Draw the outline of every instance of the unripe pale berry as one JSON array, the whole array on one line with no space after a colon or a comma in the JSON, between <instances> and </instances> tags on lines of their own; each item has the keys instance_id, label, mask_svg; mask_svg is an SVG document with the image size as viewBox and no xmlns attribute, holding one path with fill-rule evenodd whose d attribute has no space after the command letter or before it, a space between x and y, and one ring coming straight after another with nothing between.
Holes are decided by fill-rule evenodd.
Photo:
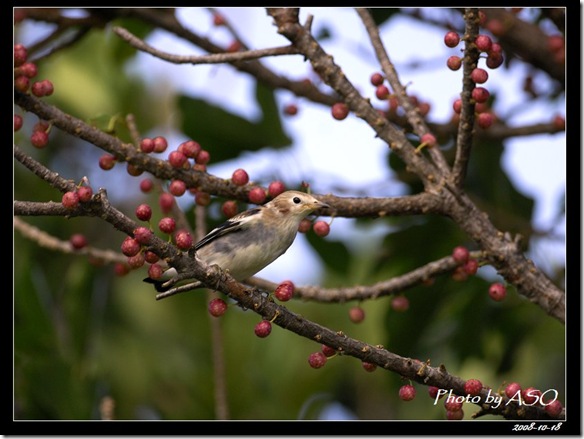
<instances>
[{"instance_id":1,"label":"unripe pale berry","mask_svg":"<svg viewBox=\"0 0 584 439\"><path fill-rule=\"evenodd\" d=\"M310 367L317 369L322 367L326 364L327 360L327 359L326 355L322 352L318 351L320 352L315 352L311 354L310 355L308 359L308 360Z\"/></svg>"},{"instance_id":2,"label":"unripe pale berry","mask_svg":"<svg viewBox=\"0 0 584 439\"><path fill-rule=\"evenodd\" d=\"M404 401L410 401L414 399L416 394L416 391L413 385L409 384L405 385L403 385L399 390L399 397Z\"/></svg>"},{"instance_id":3,"label":"unripe pale berry","mask_svg":"<svg viewBox=\"0 0 584 439\"><path fill-rule=\"evenodd\" d=\"M264 338L271 334L272 326L270 322L266 320L263 320L256 324L254 329L255 335L261 338Z\"/></svg>"},{"instance_id":4,"label":"unripe pale berry","mask_svg":"<svg viewBox=\"0 0 584 439\"><path fill-rule=\"evenodd\" d=\"M227 304L223 299L219 298L214 298L209 302L208 306L208 310L210 314L214 317L219 317L223 315L226 311L228 306Z\"/></svg>"}]
</instances>

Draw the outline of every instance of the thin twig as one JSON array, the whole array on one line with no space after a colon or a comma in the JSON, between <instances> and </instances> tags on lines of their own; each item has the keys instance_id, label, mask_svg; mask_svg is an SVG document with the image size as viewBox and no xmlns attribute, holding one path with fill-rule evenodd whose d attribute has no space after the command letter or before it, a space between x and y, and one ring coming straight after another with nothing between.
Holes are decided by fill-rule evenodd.
<instances>
[{"instance_id":1,"label":"thin twig","mask_svg":"<svg viewBox=\"0 0 584 439\"><path fill-rule=\"evenodd\" d=\"M115 25L112 30L125 41L137 49L163 60L176 64L191 64L195 65L202 64L219 64L248 61L249 60L255 60L264 57L270 56L293 55L298 53L293 46L285 46L272 48L242 51L235 52L231 53L229 52L198 56L186 55L177 55L159 50L151 46L125 29Z\"/></svg>"}]
</instances>

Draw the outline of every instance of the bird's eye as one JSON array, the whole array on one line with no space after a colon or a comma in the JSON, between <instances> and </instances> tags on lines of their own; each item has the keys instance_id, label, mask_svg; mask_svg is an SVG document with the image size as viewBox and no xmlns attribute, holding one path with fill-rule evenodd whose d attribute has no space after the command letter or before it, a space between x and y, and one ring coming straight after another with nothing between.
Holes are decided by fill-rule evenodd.
<instances>
[{"instance_id":1,"label":"bird's eye","mask_svg":"<svg viewBox=\"0 0 584 439\"><path fill-rule=\"evenodd\" d=\"M294 197L293 200L293 201L295 204L299 204L301 201L302 200L298 197Z\"/></svg>"}]
</instances>

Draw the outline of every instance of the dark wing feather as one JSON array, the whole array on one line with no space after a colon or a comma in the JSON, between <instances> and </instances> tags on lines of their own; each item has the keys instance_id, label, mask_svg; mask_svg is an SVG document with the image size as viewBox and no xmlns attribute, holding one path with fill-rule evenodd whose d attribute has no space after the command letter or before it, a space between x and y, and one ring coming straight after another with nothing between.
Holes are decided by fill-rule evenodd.
<instances>
[{"instance_id":1,"label":"dark wing feather","mask_svg":"<svg viewBox=\"0 0 584 439\"><path fill-rule=\"evenodd\" d=\"M198 250L205 245L223 235L234 232L243 228L251 216L260 213L261 209L259 206L258 208L254 208L241 213L231 218L210 232L198 242L195 244L195 250Z\"/></svg>"}]
</instances>

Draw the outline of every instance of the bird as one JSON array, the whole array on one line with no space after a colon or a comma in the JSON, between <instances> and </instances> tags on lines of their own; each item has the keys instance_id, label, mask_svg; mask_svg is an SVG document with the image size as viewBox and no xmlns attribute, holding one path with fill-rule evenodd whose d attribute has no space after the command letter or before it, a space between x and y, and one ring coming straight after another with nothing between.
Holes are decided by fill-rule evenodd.
<instances>
[{"instance_id":1,"label":"bird","mask_svg":"<svg viewBox=\"0 0 584 439\"><path fill-rule=\"evenodd\" d=\"M216 265L230 274L234 279L241 282L265 268L286 252L295 240L301 220L319 209L329 209L329 205L304 192L289 190L282 193L267 203L244 211L232 217L211 231L194 245L195 256L209 265ZM174 284L168 280L178 273L174 268L169 268L160 279L145 278L144 282L152 283L160 294L169 291ZM200 280L187 285L189 290L203 286Z\"/></svg>"}]
</instances>

